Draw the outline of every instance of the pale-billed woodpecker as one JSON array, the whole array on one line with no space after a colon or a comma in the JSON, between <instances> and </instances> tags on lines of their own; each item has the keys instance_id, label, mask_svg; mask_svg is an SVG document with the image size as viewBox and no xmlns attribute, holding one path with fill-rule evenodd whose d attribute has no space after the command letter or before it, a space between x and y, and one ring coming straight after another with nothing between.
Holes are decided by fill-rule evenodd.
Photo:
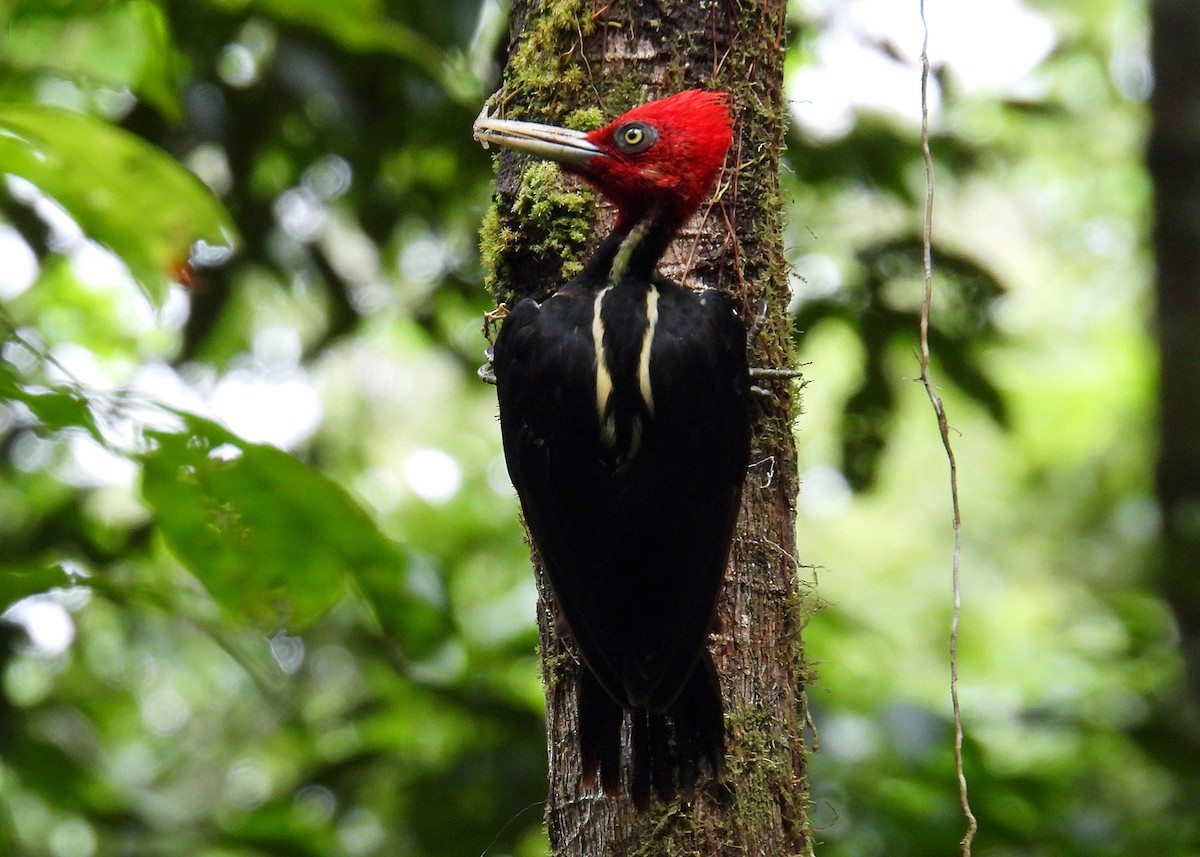
<instances>
[{"instance_id":1,"label":"pale-billed woodpecker","mask_svg":"<svg viewBox=\"0 0 1200 857\"><path fill-rule=\"evenodd\" d=\"M726 94L692 90L638 107L592 133L481 116L475 127L476 139L556 161L597 188L616 208L615 226L577 275L542 302L524 298L507 314L491 352L505 456L530 534L544 563L560 618L582 657L578 696L578 735L585 787L599 780L609 795L620 791L622 721L630 717L630 791L637 807L647 807L652 790L664 798L693 795L702 759L719 781L724 772L725 734L719 681L708 647L749 458L749 382L745 327L731 299L715 290L692 291L657 274L657 263L679 229L703 202L722 167L733 136Z\"/></svg>"}]
</instances>

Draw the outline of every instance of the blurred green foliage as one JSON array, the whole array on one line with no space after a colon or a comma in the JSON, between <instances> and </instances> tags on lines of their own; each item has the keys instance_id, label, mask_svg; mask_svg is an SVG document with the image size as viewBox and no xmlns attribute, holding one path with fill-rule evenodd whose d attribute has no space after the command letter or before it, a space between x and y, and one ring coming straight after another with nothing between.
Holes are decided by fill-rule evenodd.
<instances>
[{"instance_id":1,"label":"blurred green foliage","mask_svg":"<svg viewBox=\"0 0 1200 857\"><path fill-rule=\"evenodd\" d=\"M9 175L25 180L61 205L67 215L92 239L118 255L157 304L164 300L169 283L187 261L190 245L198 240L217 247L233 244L235 231L230 218L202 184L177 162L132 135L101 120L58 107L22 104L0 105L0 160ZM155 212L152 220L130 217L129 212Z\"/></svg>"},{"instance_id":2,"label":"blurred green foliage","mask_svg":"<svg viewBox=\"0 0 1200 857\"><path fill-rule=\"evenodd\" d=\"M0 300L0 782L0 853L23 855L541 855L545 766L533 585L499 446L493 394L476 380L486 295L474 243L491 184L491 159L470 140L469 124L496 79L504 11L494 2L251 0L23 0L0 9ZM1036 9L1054 28L1056 44L1015 91L959 87L952 68L938 68L935 367L956 432L967 529L961 671L972 801L982 826L975 853L993 855L1196 854L1199 762L1177 738L1185 717L1173 628L1145 573L1157 531L1149 495L1153 380L1146 333L1145 177L1138 163L1144 23L1132 0L1044 1ZM962 829L951 765L944 644L949 613L949 516L940 443L914 375L924 172L914 123L865 109L836 134L805 131L806 100L796 100L786 179L798 359L806 364L799 541L827 605L805 634L820 680L809 690L821 744L810 769L819 855L951 853ZM794 8L790 74L818 64L838 6L812 2Z\"/></svg>"}]
</instances>

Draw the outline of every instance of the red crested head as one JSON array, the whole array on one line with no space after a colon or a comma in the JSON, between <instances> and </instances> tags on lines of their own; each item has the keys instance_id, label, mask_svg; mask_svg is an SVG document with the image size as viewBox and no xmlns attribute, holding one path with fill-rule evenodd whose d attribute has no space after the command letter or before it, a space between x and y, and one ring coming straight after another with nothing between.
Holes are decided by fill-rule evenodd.
<instances>
[{"instance_id":1,"label":"red crested head","mask_svg":"<svg viewBox=\"0 0 1200 857\"><path fill-rule=\"evenodd\" d=\"M619 227L631 227L649 210L660 207L662 215L685 220L702 204L723 164L732 140L732 126L727 93L690 90L636 107L604 127L587 134L586 139L600 151L581 165L568 164L566 168L586 179L617 207Z\"/></svg>"},{"instance_id":2,"label":"red crested head","mask_svg":"<svg viewBox=\"0 0 1200 857\"><path fill-rule=\"evenodd\" d=\"M484 108L474 125L474 137L485 145L495 144L559 162L563 168L586 179L617 206L617 229L627 231L651 212L663 224L676 228L699 207L708 193L732 143L732 124L727 93L690 90L634 108L605 127L588 133L560 127L491 117Z\"/></svg>"}]
</instances>

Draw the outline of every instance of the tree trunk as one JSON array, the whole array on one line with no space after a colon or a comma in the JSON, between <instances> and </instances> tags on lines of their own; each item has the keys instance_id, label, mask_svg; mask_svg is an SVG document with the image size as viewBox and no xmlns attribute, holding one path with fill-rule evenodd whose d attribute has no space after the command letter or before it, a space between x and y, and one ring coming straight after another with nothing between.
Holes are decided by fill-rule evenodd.
<instances>
[{"instance_id":1,"label":"tree trunk","mask_svg":"<svg viewBox=\"0 0 1200 857\"><path fill-rule=\"evenodd\" d=\"M541 598L539 617L547 704L550 793L546 819L555 855L759 855L777 857L807 852L802 630L807 604L798 587L794 542L794 500L797 484L792 424L795 405L790 381L768 382L774 396L757 400L750 470L712 649L721 679L728 732L727 776L723 784L703 781L692 806L657 804L639 815L624 792L618 800L582 790L576 727L575 686L579 667L568 645L555 634L545 578L534 556ZM756 318L761 300L769 309L752 344L751 365L783 368L791 360L778 188L778 166L786 112L781 93L786 3L780 0L645 4L626 0L516 0L504 87L493 109L510 118L593 128L635 105L691 87L729 91L734 108L735 140L714 204L693 218L664 258L662 273L677 281L723 289L742 301L748 319ZM502 152L495 203L483 228L482 245L489 283L499 299L542 298L578 270L579 263L611 225L611 213L600 209L591 193L553 168Z\"/></svg>"},{"instance_id":2,"label":"tree trunk","mask_svg":"<svg viewBox=\"0 0 1200 857\"><path fill-rule=\"evenodd\" d=\"M1152 60L1156 87L1151 100L1152 129L1147 158L1154 185L1154 247L1157 264L1157 333L1160 352L1159 411L1159 449L1156 486L1163 524L1164 547L1161 584L1177 620L1193 700L1200 705L1200 84L1196 76L1196 47L1200 42L1200 5L1194 0L1157 0L1152 5Z\"/></svg>"}]
</instances>

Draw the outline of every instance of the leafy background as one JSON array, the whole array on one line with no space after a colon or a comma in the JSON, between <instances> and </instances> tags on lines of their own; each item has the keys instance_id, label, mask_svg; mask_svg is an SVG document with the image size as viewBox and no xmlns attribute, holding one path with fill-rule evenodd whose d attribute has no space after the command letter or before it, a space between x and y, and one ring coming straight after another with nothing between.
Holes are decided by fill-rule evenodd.
<instances>
[{"instance_id":1,"label":"leafy background","mask_svg":"<svg viewBox=\"0 0 1200 857\"><path fill-rule=\"evenodd\" d=\"M314 0L68 0L6 4L0 54L0 586L0 852L24 855L541 855L548 848L539 824L546 777L532 579L499 449L493 392L476 381L485 295L474 241L491 185L491 157L470 140L470 122L496 81L505 10L492 0L318 2ZM966 523L961 671L972 801L982 823L976 853L991 855L1198 854L1198 761L1180 750L1182 674L1174 627L1150 575L1158 530L1151 490L1154 377L1148 326L1147 181L1139 159L1147 88L1144 8L1133 0L994 2L989 7L1035 18L1047 45L1017 80L978 84L948 61L938 67L934 149L938 179L934 367L956 432ZM810 764L818 854L950 854L961 834L948 731L949 508L944 460L914 359L923 178L915 124L914 7L900 32L869 30L848 3L796 2L787 64L795 117L785 175L797 353L808 374L797 434L803 468L799 541L824 605L805 633L820 680L809 689L821 746ZM844 40L907 88L899 108L837 103L818 75Z\"/></svg>"}]
</instances>

